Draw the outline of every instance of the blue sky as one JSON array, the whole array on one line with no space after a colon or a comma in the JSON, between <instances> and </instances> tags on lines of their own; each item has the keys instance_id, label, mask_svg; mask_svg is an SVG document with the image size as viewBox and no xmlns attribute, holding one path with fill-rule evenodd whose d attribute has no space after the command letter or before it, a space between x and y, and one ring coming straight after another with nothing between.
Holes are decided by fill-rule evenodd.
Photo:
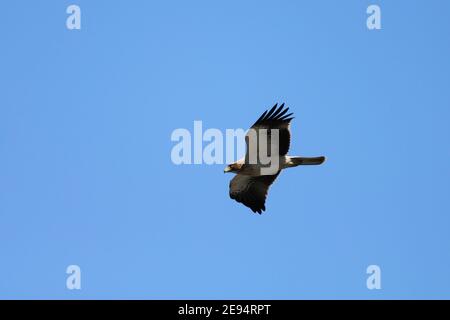
<instances>
[{"instance_id":1,"label":"blue sky","mask_svg":"<svg viewBox=\"0 0 450 320\"><path fill-rule=\"evenodd\" d=\"M450 59L450 2L442 0L426 1L206 1L8 1L2 5L0 83L0 298L62 298L66 299L221 298L309 299L314 298L450 298L450 146ZM228 184L233 175L223 175L223 165L174 165L170 159L172 131L177 128L193 129L193 120L202 120L204 128L247 128L268 107L283 100L295 113L291 154L327 156L326 164L319 167L302 167L283 172L271 189L266 212L260 216L228 198ZM383 30L369 31L366 27L366 7L371 4L381 5ZM82 290L67 290L65 268L74 263L82 269ZM82 8L82 30L66 30L67 6L74 3ZM382 290L366 289L366 267L372 264L381 266Z\"/></svg>"}]
</instances>

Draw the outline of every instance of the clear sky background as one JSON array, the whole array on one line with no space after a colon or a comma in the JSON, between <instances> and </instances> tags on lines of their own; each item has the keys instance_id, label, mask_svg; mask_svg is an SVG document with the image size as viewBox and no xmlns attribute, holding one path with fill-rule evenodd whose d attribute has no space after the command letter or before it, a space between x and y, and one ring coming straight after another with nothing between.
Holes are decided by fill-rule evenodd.
<instances>
[{"instance_id":1,"label":"clear sky background","mask_svg":"<svg viewBox=\"0 0 450 320\"><path fill-rule=\"evenodd\" d=\"M0 27L0 298L193 298L287 298L450 298L450 89L450 2L446 0L420 1L196 1L8 1L2 4ZM282 173L271 189L265 213L260 216L228 198L228 184L233 175L223 173L223 165L174 165L170 158L172 131L177 128L192 129L194 120L202 120L204 128L247 128L274 102L285 102L295 113L291 154L328 157L324 166L295 168ZM382 6L382 31L369 31L366 26L366 7L372 3ZM66 7L74 2L82 9L82 30L66 30ZM82 290L66 290L66 266L78 264L82 271ZM366 268L373 263L382 269L382 290L366 289Z\"/></svg>"}]
</instances>

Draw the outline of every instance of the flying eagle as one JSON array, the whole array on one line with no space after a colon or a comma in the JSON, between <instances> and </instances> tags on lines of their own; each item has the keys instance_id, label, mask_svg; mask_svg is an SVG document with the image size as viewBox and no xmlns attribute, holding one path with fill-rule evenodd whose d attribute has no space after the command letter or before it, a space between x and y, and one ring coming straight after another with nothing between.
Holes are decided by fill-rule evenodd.
<instances>
[{"instance_id":1,"label":"flying eagle","mask_svg":"<svg viewBox=\"0 0 450 320\"><path fill-rule=\"evenodd\" d=\"M265 209L265 202L269 188L283 169L293 167L300 165L320 165L325 161L325 157L300 157L287 155L290 144L290 122L293 118L293 113L286 114L290 108L284 108L284 103L277 108L278 104L275 104L270 110L266 110L248 131L245 137L246 143L246 153L245 157L227 166L223 171L236 173L235 177L230 181L229 190L230 198L239 202L250 208L253 212L261 214ZM270 162L265 161L270 158Z\"/></svg>"}]
</instances>

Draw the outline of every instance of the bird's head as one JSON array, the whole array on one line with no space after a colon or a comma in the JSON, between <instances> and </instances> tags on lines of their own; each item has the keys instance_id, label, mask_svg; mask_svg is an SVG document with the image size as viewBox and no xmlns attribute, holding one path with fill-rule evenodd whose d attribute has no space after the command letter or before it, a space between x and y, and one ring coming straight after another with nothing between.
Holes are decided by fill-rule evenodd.
<instances>
[{"instance_id":1,"label":"bird's head","mask_svg":"<svg viewBox=\"0 0 450 320\"><path fill-rule=\"evenodd\" d=\"M224 172L224 173L233 172L238 172L241 168L242 165L235 163L233 163L225 167Z\"/></svg>"}]
</instances>

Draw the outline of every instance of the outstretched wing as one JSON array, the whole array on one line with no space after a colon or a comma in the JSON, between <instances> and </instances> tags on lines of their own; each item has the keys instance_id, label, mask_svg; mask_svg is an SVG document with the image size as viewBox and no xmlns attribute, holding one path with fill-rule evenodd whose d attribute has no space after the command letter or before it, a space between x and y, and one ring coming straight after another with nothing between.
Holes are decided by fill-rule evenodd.
<instances>
[{"instance_id":1,"label":"outstretched wing","mask_svg":"<svg viewBox=\"0 0 450 320\"><path fill-rule=\"evenodd\" d=\"M231 198L241 203L250 208L254 212L258 212L260 215L265 209L265 202L270 185L275 181L280 172L279 170L275 175L255 176L250 176L246 175L238 174L230 181L230 186L229 194Z\"/></svg>"},{"instance_id":2,"label":"outstretched wing","mask_svg":"<svg viewBox=\"0 0 450 320\"><path fill-rule=\"evenodd\" d=\"M281 156L287 155L290 144L290 122L293 118L293 113L286 114L290 108L284 108L284 103L281 105L275 104L271 109L264 112L256 122L255 122L246 135L246 142L247 146L246 153L246 163L249 163L249 159L258 159L261 154L265 156L271 156L272 154L271 150L278 150L278 154ZM278 146L274 140L274 145L271 147L272 136L275 129L278 130ZM266 149L262 151L261 147ZM262 139L262 141L258 143Z\"/></svg>"}]
</instances>

